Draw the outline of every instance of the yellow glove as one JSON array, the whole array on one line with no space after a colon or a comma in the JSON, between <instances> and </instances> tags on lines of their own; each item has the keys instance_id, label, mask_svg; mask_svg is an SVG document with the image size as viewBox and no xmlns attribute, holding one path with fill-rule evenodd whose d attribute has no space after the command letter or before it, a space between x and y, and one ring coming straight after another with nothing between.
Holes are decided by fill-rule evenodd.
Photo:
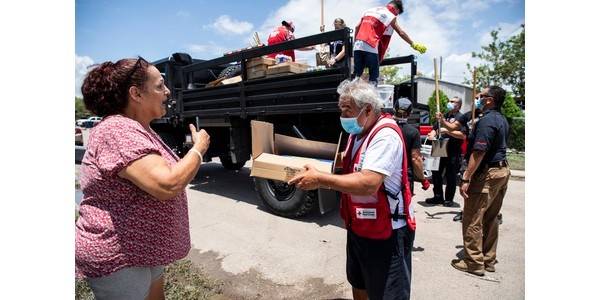
<instances>
[{"instance_id":1,"label":"yellow glove","mask_svg":"<svg viewBox=\"0 0 600 300\"><path fill-rule=\"evenodd\" d=\"M412 46L412 48L422 54L426 52L427 51L427 47L425 45L418 43L413 43Z\"/></svg>"}]
</instances>

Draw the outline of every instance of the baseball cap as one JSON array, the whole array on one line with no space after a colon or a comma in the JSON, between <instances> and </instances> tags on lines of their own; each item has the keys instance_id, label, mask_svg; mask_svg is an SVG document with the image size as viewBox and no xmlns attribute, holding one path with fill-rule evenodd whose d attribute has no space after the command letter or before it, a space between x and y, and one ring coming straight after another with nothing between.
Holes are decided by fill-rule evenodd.
<instances>
[{"instance_id":1,"label":"baseball cap","mask_svg":"<svg viewBox=\"0 0 600 300\"><path fill-rule=\"evenodd\" d=\"M281 24L289 28L293 32L295 31L295 27L293 23L293 21L289 20L283 20Z\"/></svg>"}]
</instances>

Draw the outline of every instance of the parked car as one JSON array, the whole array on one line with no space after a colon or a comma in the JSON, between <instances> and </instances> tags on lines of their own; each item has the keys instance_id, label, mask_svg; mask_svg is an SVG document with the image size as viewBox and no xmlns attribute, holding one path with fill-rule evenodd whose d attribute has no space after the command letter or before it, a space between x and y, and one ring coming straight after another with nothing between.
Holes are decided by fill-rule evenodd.
<instances>
[{"instance_id":1,"label":"parked car","mask_svg":"<svg viewBox=\"0 0 600 300\"><path fill-rule=\"evenodd\" d=\"M83 146L83 136L82 129L78 127L75 127L75 145L79 146Z\"/></svg>"},{"instance_id":2,"label":"parked car","mask_svg":"<svg viewBox=\"0 0 600 300\"><path fill-rule=\"evenodd\" d=\"M77 119L76 122L76 126L81 126L79 127L83 126L83 123L89 119L87 118L83 118L85 119Z\"/></svg>"},{"instance_id":3,"label":"parked car","mask_svg":"<svg viewBox=\"0 0 600 300\"><path fill-rule=\"evenodd\" d=\"M97 116L93 116L91 117L90 117L86 120L84 122L83 121L81 126L85 128L92 128L102 120L102 118Z\"/></svg>"}]
</instances>

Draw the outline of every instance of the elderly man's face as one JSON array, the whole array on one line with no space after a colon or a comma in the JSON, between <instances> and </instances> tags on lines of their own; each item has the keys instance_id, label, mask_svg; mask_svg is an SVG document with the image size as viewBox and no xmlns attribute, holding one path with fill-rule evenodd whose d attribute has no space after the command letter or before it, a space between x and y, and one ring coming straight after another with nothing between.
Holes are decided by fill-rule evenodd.
<instances>
[{"instance_id":1,"label":"elderly man's face","mask_svg":"<svg viewBox=\"0 0 600 300\"><path fill-rule=\"evenodd\" d=\"M346 118L351 118L358 117L357 121L361 124L364 124L365 120L367 119L371 109L368 105L363 108L361 114L361 108L358 107L351 97L347 96L340 96L338 105L340 109L341 113L341 117Z\"/></svg>"}]
</instances>

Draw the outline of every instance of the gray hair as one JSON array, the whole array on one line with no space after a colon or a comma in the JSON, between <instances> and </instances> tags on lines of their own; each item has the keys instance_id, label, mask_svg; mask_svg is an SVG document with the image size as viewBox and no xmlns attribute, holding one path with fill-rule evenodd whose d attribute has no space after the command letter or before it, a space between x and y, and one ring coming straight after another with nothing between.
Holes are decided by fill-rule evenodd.
<instances>
[{"instance_id":1,"label":"gray hair","mask_svg":"<svg viewBox=\"0 0 600 300\"><path fill-rule=\"evenodd\" d=\"M383 107L382 102L377 91L374 86L367 82L357 77L353 80L345 80L338 85L337 92L340 96L340 98L345 97L350 97L361 110L365 105L370 104L375 114L379 114Z\"/></svg>"}]
</instances>

